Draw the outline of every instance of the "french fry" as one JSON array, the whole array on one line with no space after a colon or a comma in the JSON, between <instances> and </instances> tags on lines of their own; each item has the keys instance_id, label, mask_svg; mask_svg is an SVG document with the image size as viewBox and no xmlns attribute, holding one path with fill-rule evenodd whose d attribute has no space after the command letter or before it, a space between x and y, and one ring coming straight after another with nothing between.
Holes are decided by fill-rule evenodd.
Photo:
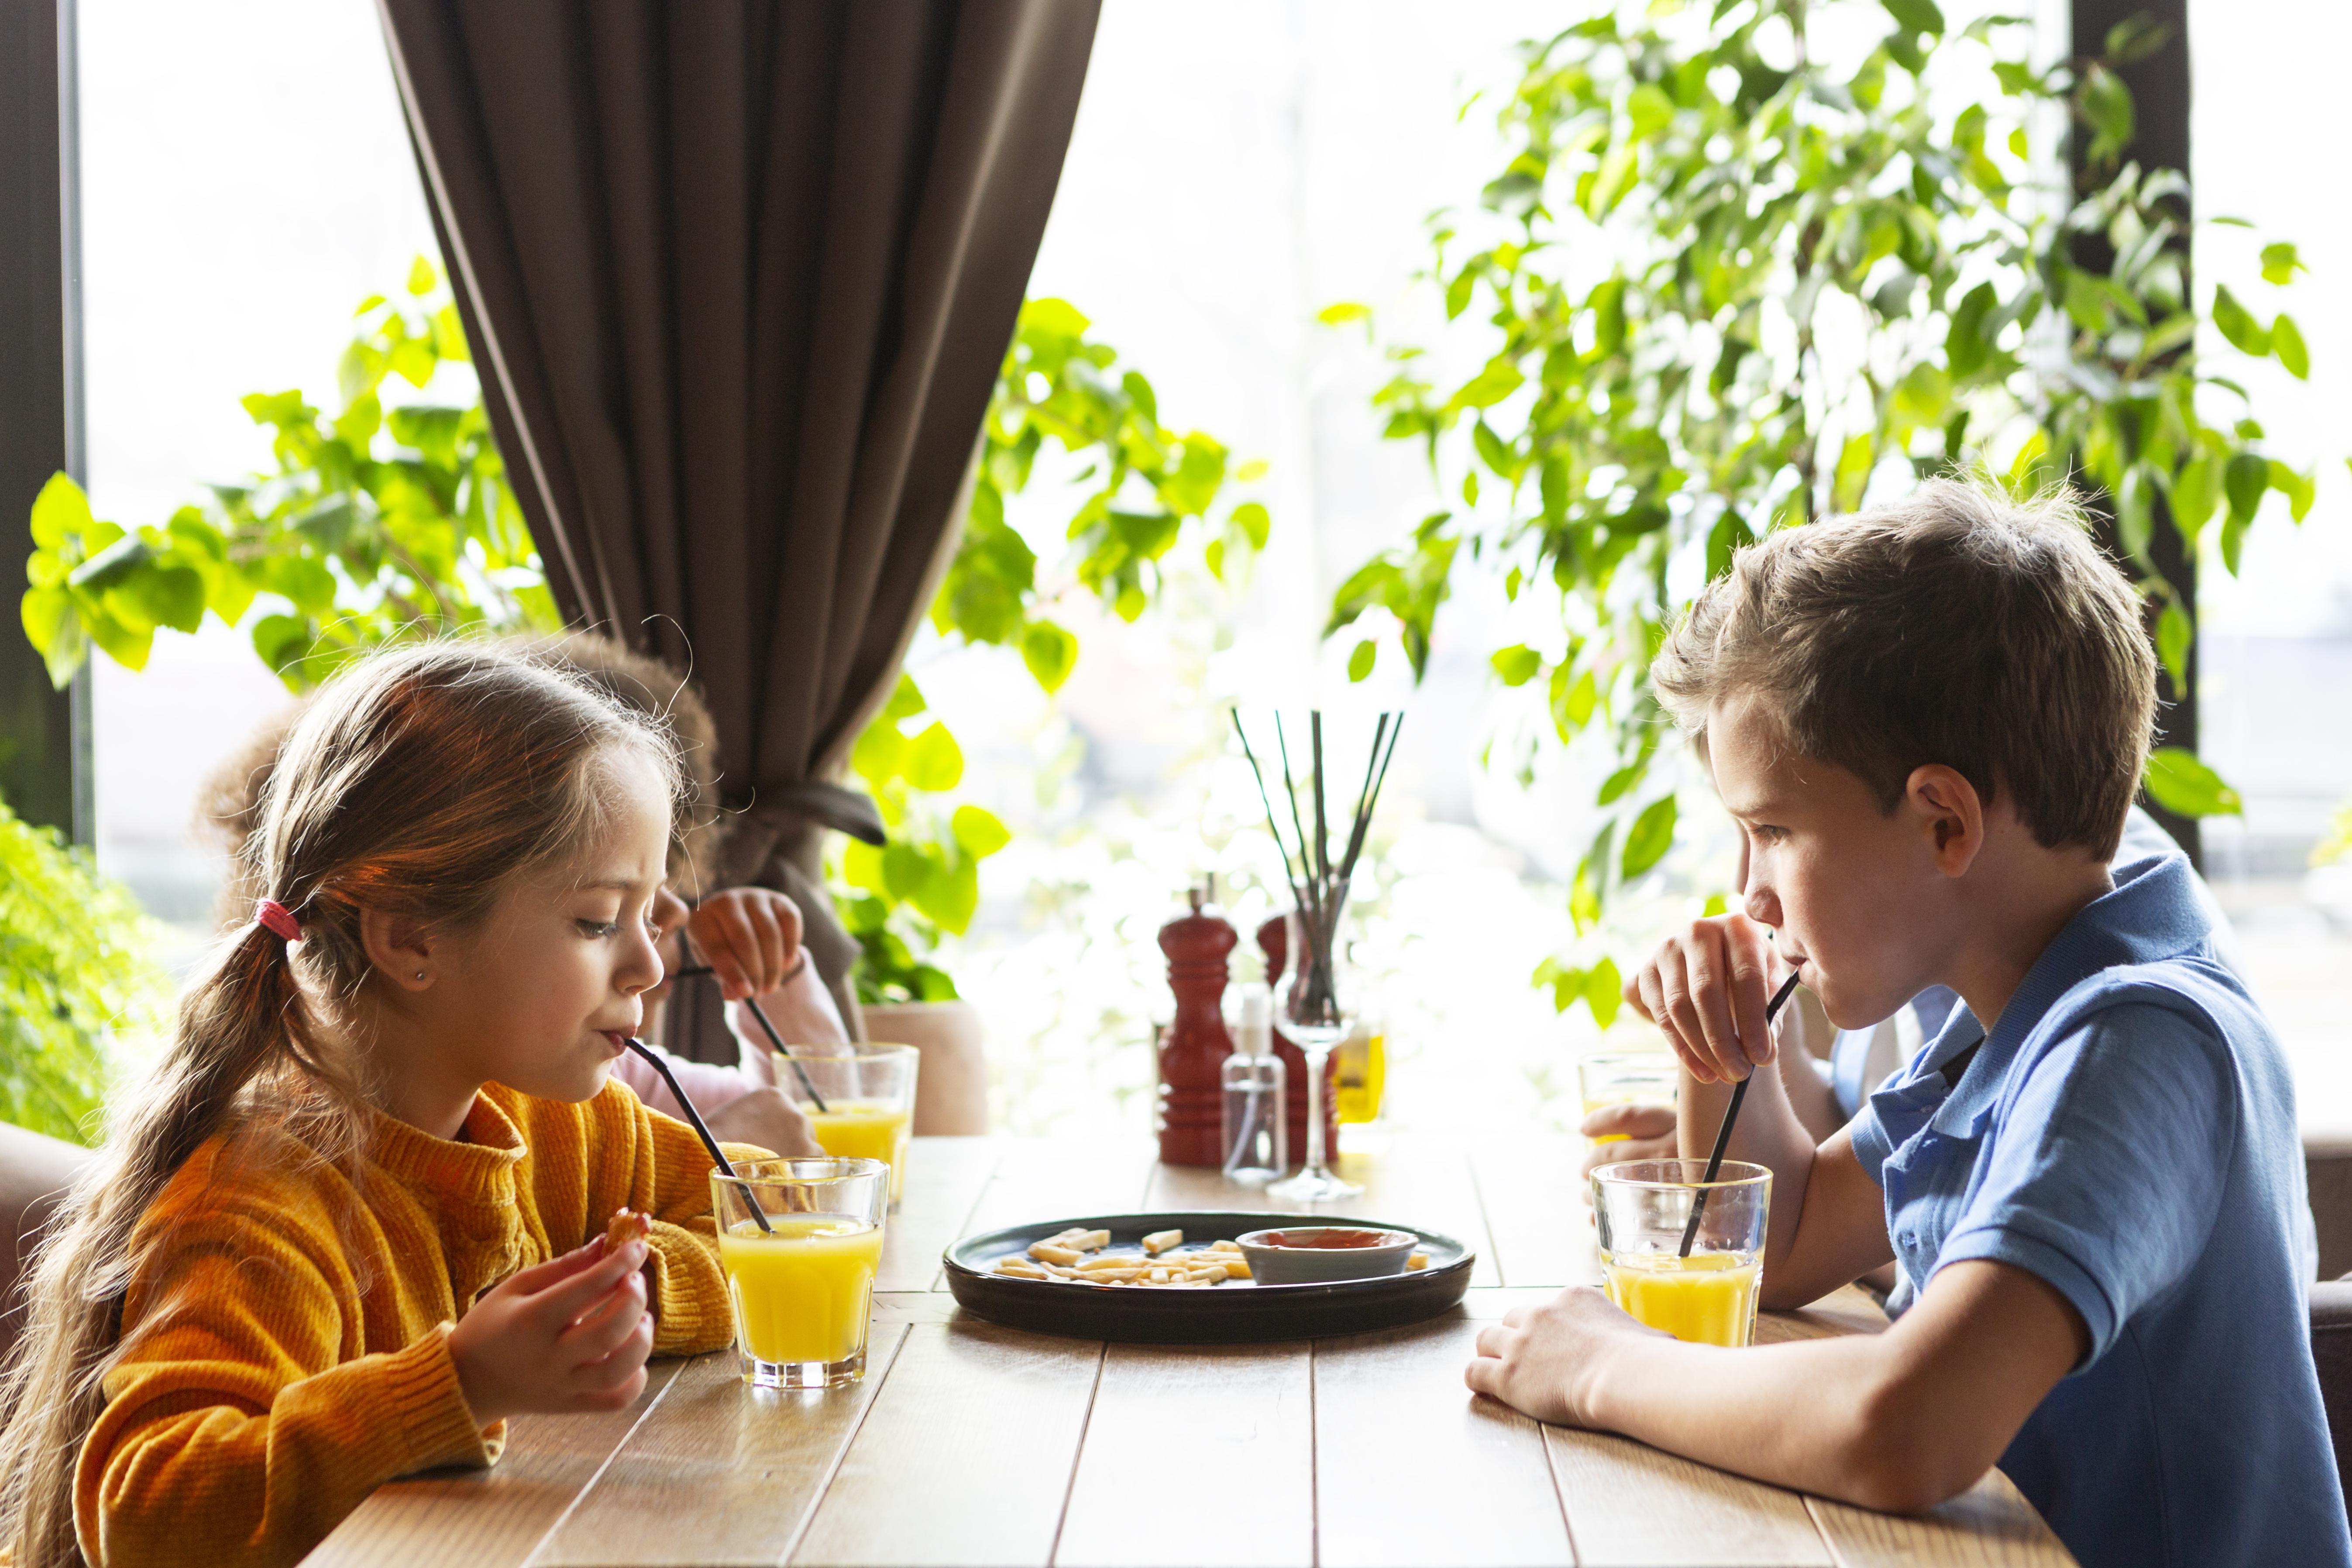
<instances>
[{"instance_id":1,"label":"french fry","mask_svg":"<svg viewBox=\"0 0 2352 1568\"><path fill-rule=\"evenodd\" d=\"M1110 1245L1111 1234L1107 1228L1074 1232L1075 1239L1068 1244L1084 1251L1098 1250Z\"/></svg>"},{"instance_id":2,"label":"french fry","mask_svg":"<svg viewBox=\"0 0 2352 1568\"><path fill-rule=\"evenodd\" d=\"M1219 1254L1217 1258L1218 1266L1224 1269L1229 1279L1254 1279L1248 1260L1237 1252L1230 1255Z\"/></svg>"},{"instance_id":3,"label":"french fry","mask_svg":"<svg viewBox=\"0 0 2352 1568\"><path fill-rule=\"evenodd\" d=\"M1407 1271L1414 1271L1424 1269L1429 1266L1430 1258L1428 1253L1417 1251L1410 1255L1407 1261Z\"/></svg>"},{"instance_id":4,"label":"french fry","mask_svg":"<svg viewBox=\"0 0 2352 1568\"><path fill-rule=\"evenodd\" d=\"M1130 1268L1139 1267L1139 1260L1130 1256L1112 1254L1097 1254L1084 1258L1075 1266L1082 1270L1091 1271L1104 1269Z\"/></svg>"},{"instance_id":5,"label":"french fry","mask_svg":"<svg viewBox=\"0 0 2352 1568\"><path fill-rule=\"evenodd\" d=\"M1188 1277L1192 1279L1214 1284L1223 1282L1227 1277L1227 1271L1222 1267L1213 1265L1207 1268L1191 1270Z\"/></svg>"},{"instance_id":6,"label":"french fry","mask_svg":"<svg viewBox=\"0 0 2352 1568\"><path fill-rule=\"evenodd\" d=\"M1156 1256L1181 1244L1183 1240L1183 1232L1180 1229L1170 1229L1144 1236L1140 1243L1146 1254Z\"/></svg>"},{"instance_id":7,"label":"french fry","mask_svg":"<svg viewBox=\"0 0 2352 1568\"><path fill-rule=\"evenodd\" d=\"M1047 1242L1038 1242L1031 1245L1027 1249L1028 1256L1036 1260L1066 1266L1075 1265L1083 1255L1074 1248Z\"/></svg>"},{"instance_id":8,"label":"french fry","mask_svg":"<svg viewBox=\"0 0 2352 1568\"><path fill-rule=\"evenodd\" d=\"M997 1260L993 1269L998 1274L1014 1277L1041 1279L1051 1278L1044 1269L1026 1260L1013 1258L1004 1258Z\"/></svg>"},{"instance_id":9,"label":"french fry","mask_svg":"<svg viewBox=\"0 0 2352 1568\"><path fill-rule=\"evenodd\" d=\"M1227 1252L1238 1255L1244 1251L1237 1242L1230 1239L1221 1238L1209 1244L1207 1250L1213 1252Z\"/></svg>"}]
</instances>

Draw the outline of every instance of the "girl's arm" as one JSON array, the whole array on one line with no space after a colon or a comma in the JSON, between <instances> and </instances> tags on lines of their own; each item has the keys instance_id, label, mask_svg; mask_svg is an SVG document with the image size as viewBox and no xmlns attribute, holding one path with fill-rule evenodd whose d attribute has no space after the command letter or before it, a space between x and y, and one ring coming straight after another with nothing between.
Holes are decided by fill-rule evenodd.
<instances>
[{"instance_id":1,"label":"girl's arm","mask_svg":"<svg viewBox=\"0 0 2352 1568\"><path fill-rule=\"evenodd\" d=\"M656 1319L655 1354L683 1355L716 1349L731 1342L733 1327L725 1282L718 1262L709 1180L713 1168L709 1153L689 1126L648 1110L614 1084L579 1110L584 1120L583 1182L588 1197L579 1237L551 1237L557 1247L574 1245L601 1231L614 1210L626 1205L654 1219L647 1262L648 1308ZM721 1143L733 1160L768 1158L770 1151L750 1145Z\"/></svg>"},{"instance_id":2,"label":"girl's arm","mask_svg":"<svg viewBox=\"0 0 2352 1568\"><path fill-rule=\"evenodd\" d=\"M183 1218L168 1270L135 1284L125 1303L125 1350L102 1382L107 1402L79 1456L75 1514L85 1556L93 1563L191 1562L225 1564L291 1562L301 1556L383 1481L444 1464L489 1464L502 1443L502 1428L480 1429L461 1391L444 1326L397 1352L353 1356L360 1334L357 1297L348 1279L330 1280L314 1258L341 1257L332 1236L299 1236L233 1213Z\"/></svg>"},{"instance_id":3,"label":"girl's arm","mask_svg":"<svg viewBox=\"0 0 2352 1568\"><path fill-rule=\"evenodd\" d=\"M1481 1331L1468 1384L1540 1420L1621 1432L1672 1452L1767 1481L1880 1510L1916 1512L1962 1492L1993 1465L2044 1395L2088 1353L2090 1337L2080 1315L2056 1289L2028 1271L2002 1263L1971 1259L1941 1269L1909 1312L1884 1333L1735 1350L1685 1343L1637 1325L1591 1288L1574 1288L1541 1308L1518 1310Z\"/></svg>"}]
</instances>

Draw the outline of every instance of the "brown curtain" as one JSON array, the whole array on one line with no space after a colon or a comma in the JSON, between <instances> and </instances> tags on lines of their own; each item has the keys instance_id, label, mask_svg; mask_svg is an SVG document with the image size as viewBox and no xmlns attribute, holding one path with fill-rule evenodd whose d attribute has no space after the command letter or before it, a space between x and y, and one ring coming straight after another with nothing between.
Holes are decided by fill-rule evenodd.
<instances>
[{"instance_id":1,"label":"brown curtain","mask_svg":"<svg viewBox=\"0 0 2352 1568\"><path fill-rule=\"evenodd\" d=\"M1056 186L1097 25L1095 0L379 0L396 79L499 445L565 616L690 668L718 720L722 801L738 816L716 881L784 885L808 914L811 949L836 988L854 950L814 881L822 826L881 840L872 803L832 782L864 721L885 697L953 545L962 482ZM710 1005L695 1039L670 1038L698 1056L726 1050Z\"/></svg>"}]
</instances>

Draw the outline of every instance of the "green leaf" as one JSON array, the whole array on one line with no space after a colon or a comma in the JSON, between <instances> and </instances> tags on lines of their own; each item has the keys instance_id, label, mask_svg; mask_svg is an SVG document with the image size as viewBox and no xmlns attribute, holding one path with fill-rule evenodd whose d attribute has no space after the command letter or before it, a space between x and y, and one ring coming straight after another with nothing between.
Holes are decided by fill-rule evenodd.
<instances>
[{"instance_id":1,"label":"green leaf","mask_svg":"<svg viewBox=\"0 0 2352 1568\"><path fill-rule=\"evenodd\" d=\"M92 518L86 493L67 473L54 472L36 497L29 518L33 540L43 548L54 551L64 547L68 538L80 538L91 528Z\"/></svg>"},{"instance_id":2,"label":"green leaf","mask_svg":"<svg viewBox=\"0 0 2352 1568\"><path fill-rule=\"evenodd\" d=\"M891 843L881 851L884 890L890 899L902 900L915 900L928 889L942 867L935 852L923 846L901 840Z\"/></svg>"},{"instance_id":3,"label":"green leaf","mask_svg":"<svg viewBox=\"0 0 2352 1568\"><path fill-rule=\"evenodd\" d=\"M2300 381L2308 379L2310 366L2306 346L2298 327L2290 316L2282 312L2275 319L2271 329L2272 348L2281 365Z\"/></svg>"},{"instance_id":4,"label":"green leaf","mask_svg":"<svg viewBox=\"0 0 2352 1568\"><path fill-rule=\"evenodd\" d=\"M1629 881L1652 868L1663 858L1673 841L1677 816L1676 797L1669 794L1653 802L1637 816L1628 834L1621 861L1621 875Z\"/></svg>"},{"instance_id":5,"label":"green leaf","mask_svg":"<svg viewBox=\"0 0 2352 1568\"><path fill-rule=\"evenodd\" d=\"M1318 313L1317 320L1325 326L1339 326L1353 321L1371 321L1373 312L1369 305L1353 301L1340 301L1328 306Z\"/></svg>"},{"instance_id":6,"label":"green leaf","mask_svg":"<svg viewBox=\"0 0 2352 1568\"><path fill-rule=\"evenodd\" d=\"M1874 463L1874 439L1872 433L1864 432L1851 437L1844 444L1836 466L1833 481L1833 504L1839 512L1851 513L1860 508Z\"/></svg>"},{"instance_id":7,"label":"green leaf","mask_svg":"<svg viewBox=\"0 0 2352 1568\"><path fill-rule=\"evenodd\" d=\"M2272 351L2272 337L2234 297L2226 285L2218 285L2210 315L2214 323L2231 343L2242 352L2257 358L2267 356Z\"/></svg>"},{"instance_id":8,"label":"green leaf","mask_svg":"<svg viewBox=\"0 0 2352 1568\"><path fill-rule=\"evenodd\" d=\"M1360 641L1349 656L1347 667L1348 677L1351 683L1360 683L1371 674L1376 662L1377 646L1371 639Z\"/></svg>"},{"instance_id":9,"label":"green leaf","mask_svg":"<svg viewBox=\"0 0 2352 1568\"><path fill-rule=\"evenodd\" d=\"M1596 794L1595 804L1603 806L1611 805L1622 797L1645 776L1649 761L1646 755L1633 763L1620 768L1609 775Z\"/></svg>"},{"instance_id":10,"label":"green leaf","mask_svg":"<svg viewBox=\"0 0 2352 1568\"><path fill-rule=\"evenodd\" d=\"M1462 386L1449 401L1448 409L1486 408L1500 402L1524 384L1526 378L1511 357L1507 353L1494 356L1477 375Z\"/></svg>"},{"instance_id":11,"label":"green leaf","mask_svg":"<svg viewBox=\"0 0 2352 1568\"><path fill-rule=\"evenodd\" d=\"M2295 245L2288 242L2276 242L2264 247L2261 253L2262 276L2272 285L2284 286L2289 283L2296 270L2308 270L2300 260Z\"/></svg>"},{"instance_id":12,"label":"green leaf","mask_svg":"<svg viewBox=\"0 0 2352 1568\"><path fill-rule=\"evenodd\" d=\"M1598 1026L1605 1031L1613 1024L1622 1004L1622 977L1612 960L1605 956L1584 974L1581 994Z\"/></svg>"},{"instance_id":13,"label":"green leaf","mask_svg":"<svg viewBox=\"0 0 2352 1568\"><path fill-rule=\"evenodd\" d=\"M1945 31L1946 24L1941 12L1933 0L1882 0L1885 8L1899 26L1912 33L1927 33L1939 36Z\"/></svg>"},{"instance_id":14,"label":"green leaf","mask_svg":"<svg viewBox=\"0 0 2352 1568\"><path fill-rule=\"evenodd\" d=\"M1266 547L1270 535L1270 517L1265 506L1254 501L1242 503L1234 509L1229 521L1247 537L1253 549L1262 551Z\"/></svg>"},{"instance_id":15,"label":"green leaf","mask_svg":"<svg viewBox=\"0 0 2352 1568\"><path fill-rule=\"evenodd\" d=\"M2270 468L2267 460L2255 454L2242 451L2231 458L2225 471L2224 488L2232 518L2249 523L2255 515L2270 479Z\"/></svg>"},{"instance_id":16,"label":"green leaf","mask_svg":"<svg viewBox=\"0 0 2352 1568\"><path fill-rule=\"evenodd\" d=\"M974 805L966 805L957 807L951 817L951 830L958 844L974 859L984 858L998 852L1010 843L1012 836L1002 821L990 812Z\"/></svg>"},{"instance_id":17,"label":"green leaf","mask_svg":"<svg viewBox=\"0 0 2352 1568\"><path fill-rule=\"evenodd\" d=\"M2080 110L2095 133L2087 153L2089 162L2096 165L2117 155L2131 144L2136 135L2136 112L2132 94L2120 78L2102 65L2094 62L2084 75L2080 90Z\"/></svg>"},{"instance_id":18,"label":"green leaf","mask_svg":"<svg viewBox=\"0 0 2352 1568\"><path fill-rule=\"evenodd\" d=\"M205 579L196 570L183 565L143 570L109 595L120 595L133 610L137 617L152 626L166 626L187 635L199 629L205 606Z\"/></svg>"},{"instance_id":19,"label":"green leaf","mask_svg":"<svg viewBox=\"0 0 2352 1568\"><path fill-rule=\"evenodd\" d=\"M2171 490L2171 505L2174 520L2185 535L2194 536L2209 521L2220 503L2221 463L2210 455L2201 455L2184 464L2176 478Z\"/></svg>"},{"instance_id":20,"label":"green leaf","mask_svg":"<svg viewBox=\"0 0 2352 1568\"><path fill-rule=\"evenodd\" d=\"M2299 524L2307 516L2315 500L2315 483L2311 476L2300 474L2282 462L2273 459L2267 465L2269 488L2288 498L2292 520Z\"/></svg>"},{"instance_id":21,"label":"green leaf","mask_svg":"<svg viewBox=\"0 0 2352 1568\"><path fill-rule=\"evenodd\" d=\"M902 774L911 788L929 793L940 793L954 789L963 777L964 761L960 746L943 723L935 721L909 741L901 767Z\"/></svg>"},{"instance_id":22,"label":"green leaf","mask_svg":"<svg viewBox=\"0 0 2352 1568\"><path fill-rule=\"evenodd\" d=\"M2159 616L2156 639L2160 660L2170 676L2175 692L2188 690L2188 658L2194 634L2191 622L2177 603L2168 602Z\"/></svg>"},{"instance_id":23,"label":"green leaf","mask_svg":"<svg viewBox=\"0 0 2352 1568\"><path fill-rule=\"evenodd\" d=\"M1058 690L1072 671L1078 654L1078 639L1072 633L1054 623L1041 620L1029 622L1023 629L1021 639L1023 661L1037 683L1049 695Z\"/></svg>"},{"instance_id":24,"label":"green leaf","mask_svg":"<svg viewBox=\"0 0 2352 1568\"><path fill-rule=\"evenodd\" d=\"M438 282L437 273L432 263L425 256L419 255L414 258L406 282L407 290L412 295L421 297L431 293Z\"/></svg>"},{"instance_id":25,"label":"green leaf","mask_svg":"<svg viewBox=\"0 0 2352 1568\"><path fill-rule=\"evenodd\" d=\"M914 895L911 900L920 911L947 931L960 935L966 931L978 905L977 868L971 860L959 859Z\"/></svg>"},{"instance_id":26,"label":"green leaf","mask_svg":"<svg viewBox=\"0 0 2352 1568\"><path fill-rule=\"evenodd\" d=\"M1490 665L1504 685L1514 688L1523 685L1540 671L1543 662L1540 654L1523 645L1516 645L1497 650L1490 656Z\"/></svg>"},{"instance_id":27,"label":"green leaf","mask_svg":"<svg viewBox=\"0 0 2352 1568\"><path fill-rule=\"evenodd\" d=\"M2143 780L2147 795L2159 805L2181 816L2195 817L2243 815L2241 795L2192 752L2178 747L2158 747L2149 754Z\"/></svg>"}]
</instances>

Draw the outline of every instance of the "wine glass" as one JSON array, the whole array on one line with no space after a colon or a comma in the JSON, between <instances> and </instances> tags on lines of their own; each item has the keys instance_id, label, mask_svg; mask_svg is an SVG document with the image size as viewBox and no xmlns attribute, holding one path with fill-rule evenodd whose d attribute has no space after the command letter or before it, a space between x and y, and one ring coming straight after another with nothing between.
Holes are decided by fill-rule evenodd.
<instances>
[{"instance_id":1,"label":"wine glass","mask_svg":"<svg viewBox=\"0 0 2352 1568\"><path fill-rule=\"evenodd\" d=\"M1305 1163L1298 1173L1266 1187L1267 1195L1281 1201L1316 1203L1333 1201L1359 1195L1363 1188L1337 1175L1327 1164L1325 1096L1329 1053L1351 1034L1355 1019L1341 1009L1336 993L1331 932L1319 942L1310 939L1301 944L1302 974L1276 1026L1300 1049L1306 1060L1307 1127Z\"/></svg>"}]
</instances>

